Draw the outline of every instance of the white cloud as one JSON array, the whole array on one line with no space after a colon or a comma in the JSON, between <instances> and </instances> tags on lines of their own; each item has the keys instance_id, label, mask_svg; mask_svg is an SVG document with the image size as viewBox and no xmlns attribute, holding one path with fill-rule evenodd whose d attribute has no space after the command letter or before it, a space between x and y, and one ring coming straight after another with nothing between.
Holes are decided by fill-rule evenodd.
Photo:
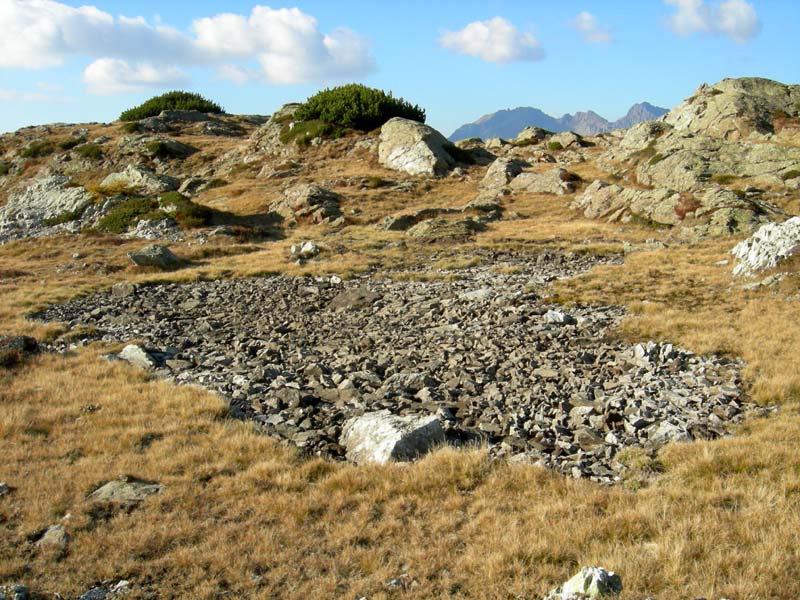
<instances>
[{"instance_id":1,"label":"white cloud","mask_svg":"<svg viewBox=\"0 0 800 600\"><path fill-rule=\"evenodd\" d=\"M477 57L489 62L500 63L506 63L516 61L529 61L538 60L544 58L544 52L539 42L533 34L521 32L511 23L500 17L496 17L489 20L472 22L460 30L456 31L447 31L440 37L439 42L441 46L459 53Z\"/></svg>"},{"instance_id":2,"label":"white cloud","mask_svg":"<svg viewBox=\"0 0 800 600\"><path fill-rule=\"evenodd\" d=\"M189 83L189 77L179 69L175 67L162 67L147 63L142 63L132 66L127 61L120 59L105 58L96 60L85 69L82 78L91 93L101 95L107 95L133 92L148 88L154 88L177 87Z\"/></svg>"},{"instance_id":3,"label":"white cloud","mask_svg":"<svg viewBox=\"0 0 800 600\"><path fill-rule=\"evenodd\" d=\"M243 15L223 14L195 21L193 25L198 49L210 57L226 59L257 57L268 80L278 84L302 83L349 77L357 77L375 70L367 40L352 31L342 28L323 35L315 19L296 8L275 10L264 6L255 6L247 19ZM234 73L228 66L227 74Z\"/></svg>"},{"instance_id":4,"label":"white cloud","mask_svg":"<svg viewBox=\"0 0 800 600\"><path fill-rule=\"evenodd\" d=\"M55 102L64 103L75 102L74 98L62 95L56 95L44 91L30 92L6 89L0 88L0 102L20 102L29 103L33 102L50 103Z\"/></svg>"},{"instance_id":5,"label":"white cloud","mask_svg":"<svg viewBox=\"0 0 800 600\"><path fill-rule=\"evenodd\" d=\"M666 4L677 7L677 12L669 17L668 22L669 27L676 33L682 36L686 36L696 33L711 33L729 36L738 43L745 43L752 39L760 32L761 23L752 4L743 0L725 0L717 5L711 6L706 5L704 0L664 0Z\"/></svg>"},{"instance_id":6,"label":"white cloud","mask_svg":"<svg viewBox=\"0 0 800 600\"><path fill-rule=\"evenodd\" d=\"M609 29L600 25L594 15L586 11L581 11L574 20L574 25L581 33L585 41L591 43L610 43L615 40Z\"/></svg>"},{"instance_id":7,"label":"white cloud","mask_svg":"<svg viewBox=\"0 0 800 600\"><path fill-rule=\"evenodd\" d=\"M160 79L170 83L183 80L182 67L201 66L217 68L222 76L240 81L253 75L238 62L257 61L262 67L262 79L278 84L325 82L333 79L361 77L375 69L367 39L347 29L336 29L327 34L321 31L315 18L297 9L274 9L264 6L254 6L250 15L222 14L195 20L190 34L183 33L156 20L153 25L141 17L115 17L92 6L73 7L54 0L0 0L0 30L15 34L0 36L0 67L31 69L56 67L75 57L93 60L84 73L84 80L94 93L114 93L137 89L143 86L160 86ZM111 72L112 67L120 67L120 73Z\"/></svg>"}]
</instances>

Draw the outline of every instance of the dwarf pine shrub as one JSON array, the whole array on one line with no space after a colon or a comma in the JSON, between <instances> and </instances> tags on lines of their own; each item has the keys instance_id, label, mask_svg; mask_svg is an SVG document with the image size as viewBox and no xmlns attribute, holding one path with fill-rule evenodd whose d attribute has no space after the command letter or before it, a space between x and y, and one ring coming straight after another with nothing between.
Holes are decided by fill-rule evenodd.
<instances>
[{"instance_id":1,"label":"dwarf pine shrub","mask_svg":"<svg viewBox=\"0 0 800 600\"><path fill-rule=\"evenodd\" d=\"M199 94L181 91L172 91L150 99L138 106L125 111L119 117L119 121L135 121L157 115L166 110L191 110L206 113L220 113L224 112L221 106L205 98Z\"/></svg>"},{"instance_id":2,"label":"dwarf pine shrub","mask_svg":"<svg viewBox=\"0 0 800 600\"><path fill-rule=\"evenodd\" d=\"M377 128L393 117L400 117L421 122L425 121L425 111L417 105L413 105L402 98L394 98L392 93L358 84L348 84L341 86L323 90L308 98L296 111L293 116L296 121L319 121L332 126L367 131Z\"/></svg>"}]
</instances>

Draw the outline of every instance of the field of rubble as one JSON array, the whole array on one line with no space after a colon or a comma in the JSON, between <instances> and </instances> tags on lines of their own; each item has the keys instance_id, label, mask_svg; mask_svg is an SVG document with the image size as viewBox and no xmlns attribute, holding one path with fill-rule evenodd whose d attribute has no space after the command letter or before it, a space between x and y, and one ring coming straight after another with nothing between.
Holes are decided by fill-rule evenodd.
<instances>
[{"instance_id":1,"label":"field of rubble","mask_svg":"<svg viewBox=\"0 0 800 600\"><path fill-rule=\"evenodd\" d=\"M800 284L794 252L800 238L800 88L752 77L702 86L661 119L593 137L528 128L516 138L449 142L429 126L397 117L370 131L348 130L331 138L292 118L299 105L287 105L269 117L169 111L134 122L30 127L0 138L0 475L0 597L88 598L519 598L567 600L581 576L620 598L795 598L799 596L800 432Z\"/></svg>"}]
</instances>

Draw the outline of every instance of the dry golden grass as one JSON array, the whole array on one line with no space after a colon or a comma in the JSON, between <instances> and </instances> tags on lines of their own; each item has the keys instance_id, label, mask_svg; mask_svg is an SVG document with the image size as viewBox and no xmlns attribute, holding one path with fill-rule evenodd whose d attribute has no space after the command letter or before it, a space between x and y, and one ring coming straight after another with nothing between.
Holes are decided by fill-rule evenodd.
<instances>
[{"instance_id":1,"label":"dry golden grass","mask_svg":"<svg viewBox=\"0 0 800 600\"><path fill-rule=\"evenodd\" d=\"M153 590L160 598L356 598L537 598L584 565L599 564L622 574L627 598L673 600L689 598L790 599L800 598L800 418L800 311L796 282L748 293L730 275L730 265L718 265L734 241L723 240L628 255L624 265L603 267L553 287L553 301L627 304L632 311L618 335L637 340L663 338L699 352L724 352L747 359L746 382L756 402L781 405L776 416L748 421L731 439L668 446L655 457L632 453L629 485L606 489L531 467L488 462L483 451L440 450L413 465L358 468L304 457L224 415L223 401L198 388L171 386L123 364L106 362L99 355L118 348L97 344L65 356L42 355L17 370L0 372L0 478L17 489L0 500L0 582L20 581L38 590L76 596L100 579L131 579L135 598ZM129 265L124 253L141 244L104 238L70 237L16 242L0 247L0 332L49 336L58 328L25 321L22 315L40 306L121 281L145 282L245 276L269 272L297 274L354 273L427 264L452 270L475 264L475 247L524 250L621 251L623 242L639 243L665 233L583 220L568 209L569 199L538 195L522 196L506 206L522 218L494 223L471 244L386 246L404 235L380 232L367 224L406 207L461 205L470 199L482 170L470 169L471 182L439 181L413 195L352 187L349 178L373 176L399 179L367 161L346 164L323 155L302 177L329 179L350 208L361 208L360 222L338 232L307 226L285 232L284 239L247 244L219 241L207 246L174 245L173 250L196 261L176 273L139 272ZM102 483L125 473L162 482L166 491L145 501L138 509L99 522L93 519L85 496ZM252 179L207 192L202 201L241 214L253 214L290 182ZM64 556L38 549L27 538L68 515L65 524L72 540ZM298 266L289 257L290 244L314 238L324 249L320 259ZM405 592L386 589L386 582L407 572L412 586Z\"/></svg>"}]
</instances>

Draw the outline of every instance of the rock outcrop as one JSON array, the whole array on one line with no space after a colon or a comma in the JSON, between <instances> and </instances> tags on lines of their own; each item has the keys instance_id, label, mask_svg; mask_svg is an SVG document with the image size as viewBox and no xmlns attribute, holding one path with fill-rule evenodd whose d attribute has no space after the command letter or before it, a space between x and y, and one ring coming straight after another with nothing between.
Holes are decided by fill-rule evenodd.
<instances>
[{"instance_id":1,"label":"rock outcrop","mask_svg":"<svg viewBox=\"0 0 800 600\"><path fill-rule=\"evenodd\" d=\"M457 163L445 148L450 144L443 135L434 129L421 123L398 117L391 119L382 126L378 151L380 164L388 168L404 172L411 175L442 176Z\"/></svg>"},{"instance_id":2,"label":"rock outcrop","mask_svg":"<svg viewBox=\"0 0 800 600\"><path fill-rule=\"evenodd\" d=\"M513 179L510 184L510 188L514 191L521 192L542 193L558 195L563 195L575 192L581 180L578 176L562 168L555 168L542 172L525 172L520 174Z\"/></svg>"},{"instance_id":3,"label":"rock outcrop","mask_svg":"<svg viewBox=\"0 0 800 600\"><path fill-rule=\"evenodd\" d=\"M340 196L316 184L298 184L285 190L283 194L283 198L272 203L269 209L282 216L288 224L295 224L301 220L307 220L313 223L331 223L342 216L339 206Z\"/></svg>"},{"instance_id":4,"label":"rock outcrop","mask_svg":"<svg viewBox=\"0 0 800 600\"><path fill-rule=\"evenodd\" d=\"M694 94L664 116L663 120L678 130L730 140L763 139L763 135L781 137L782 128L793 118L797 119L800 114L800 85L787 85L764 78L728 78L710 86L703 83Z\"/></svg>"},{"instance_id":5,"label":"rock outcrop","mask_svg":"<svg viewBox=\"0 0 800 600\"><path fill-rule=\"evenodd\" d=\"M365 414L347 421L343 427L340 443L346 450L346 455L348 459L358 464L370 463L383 464L390 461L405 461L412 460L426 453L436 446L443 443L445 439L444 432L436 415L424 416L396 416L387 411L380 411ZM420 385L417 389L424 387Z\"/></svg>"},{"instance_id":6,"label":"rock outcrop","mask_svg":"<svg viewBox=\"0 0 800 600\"><path fill-rule=\"evenodd\" d=\"M67 224L79 219L92 202L91 195L81 186L73 186L70 177L59 175L52 175L35 181L21 192L11 195L5 206L0 207L0 243L19 238L46 234L48 229L58 225L65 225L62 230L68 228Z\"/></svg>"},{"instance_id":7,"label":"rock outcrop","mask_svg":"<svg viewBox=\"0 0 800 600\"><path fill-rule=\"evenodd\" d=\"M800 248L800 217L793 217L781 224L773 223L762 226L749 238L739 243L733 248L732 254L739 260L733 270L734 275L749 275L778 266L780 262L794 256Z\"/></svg>"},{"instance_id":8,"label":"rock outcrop","mask_svg":"<svg viewBox=\"0 0 800 600\"><path fill-rule=\"evenodd\" d=\"M176 178L163 175L158 175L146 167L137 165L129 165L121 172L113 173L107 176L100 184L101 190L110 193L136 193L146 196L154 196L169 191L177 190L180 182Z\"/></svg>"},{"instance_id":9,"label":"rock outcrop","mask_svg":"<svg viewBox=\"0 0 800 600\"><path fill-rule=\"evenodd\" d=\"M91 502L103 506L104 508L130 510L137 506L151 495L162 492L164 488L161 484L129 476L124 476L120 479L110 481L91 493L88 498Z\"/></svg>"}]
</instances>

